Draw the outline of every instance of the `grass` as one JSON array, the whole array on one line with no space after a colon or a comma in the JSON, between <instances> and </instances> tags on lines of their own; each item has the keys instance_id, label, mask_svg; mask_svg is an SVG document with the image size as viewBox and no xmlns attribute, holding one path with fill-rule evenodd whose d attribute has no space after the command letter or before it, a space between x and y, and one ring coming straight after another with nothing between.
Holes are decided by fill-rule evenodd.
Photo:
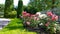
<instances>
[{"instance_id":1,"label":"grass","mask_svg":"<svg viewBox=\"0 0 60 34\"><path fill-rule=\"evenodd\" d=\"M2 28L4 29L0 30L0 34L36 34L38 33L34 32L28 30L23 27L22 20L15 18L16 19L11 19L11 22L6 26Z\"/></svg>"}]
</instances>

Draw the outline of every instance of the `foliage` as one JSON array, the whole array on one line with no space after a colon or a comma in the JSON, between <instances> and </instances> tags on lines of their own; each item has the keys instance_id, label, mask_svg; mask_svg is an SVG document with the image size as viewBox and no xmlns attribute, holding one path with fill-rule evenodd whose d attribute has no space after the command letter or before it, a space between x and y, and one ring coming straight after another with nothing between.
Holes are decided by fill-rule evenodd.
<instances>
[{"instance_id":1,"label":"foliage","mask_svg":"<svg viewBox=\"0 0 60 34\"><path fill-rule=\"evenodd\" d=\"M38 8L33 7L29 6L30 7L25 7L24 10L25 11L28 13L33 14L37 14L35 13L39 11Z\"/></svg>"},{"instance_id":2,"label":"foliage","mask_svg":"<svg viewBox=\"0 0 60 34\"><path fill-rule=\"evenodd\" d=\"M7 17L12 18L16 18L17 12L16 11L12 11L10 12L9 12Z\"/></svg>"},{"instance_id":3,"label":"foliage","mask_svg":"<svg viewBox=\"0 0 60 34\"><path fill-rule=\"evenodd\" d=\"M3 12L4 10L4 4L0 4L0 12Z\"/></svg>"},{"instance_id":4,"label":"foliage","mask_svg":"<svg viewBox=\"0 0 60 34\"><path fill-rule=\"evenodd\" d=\"M0 17L4 17L4 10L5 6L4 8L5 5L4 4L0 4Z\"/></svg>"},{"instance_id":5,"label":"foliage","mask_svg":"<svg viewBox=\"0 0 60 34\"><path fill-rule=\"evenodd\" d=\"M28 13L35 14L36 14L37 11L38 13L38 9L33 7L30 8Z\"/></svg>"},{"instance_id":6,"label":"foliage","mask_svg":"<svg viewBox=\"0 0 60 34\"><path fill-rule=\"evenodd\" d=\"M28 3L28 7L30 5L34 7L37 7L40 11L45 10L51 9L53 7L58 7L60 4L60 0L30 0L29 5Z\"/></svg>"}]
</instances>

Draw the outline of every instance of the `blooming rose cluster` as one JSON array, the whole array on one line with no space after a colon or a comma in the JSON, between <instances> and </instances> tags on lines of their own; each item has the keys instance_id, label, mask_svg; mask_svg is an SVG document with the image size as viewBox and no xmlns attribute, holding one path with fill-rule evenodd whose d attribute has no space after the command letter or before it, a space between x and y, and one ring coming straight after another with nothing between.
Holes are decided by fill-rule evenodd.
<instances>
[{"instance_id":1,"label":"blooming rose cluster","mask_svg":"<svg viewBox=\"0 0 60 34\"><path fill-rule=\"evenodd\" d=\"M47 14L41 14L41 12L37 12L36 14L32 14L28 13L25 11L23 11L22 14L23 18L25 18L29 20L32 20L32 19L37 20L43 19L49 17L47 16L51 17L52 22L53 21L58 20L58 16L54 14L50 11L47 12ZM50 22L48 22L44 25L48 26ZM29 23L31 22L26 22ZM29 16L29 19L28 18Z\"/></svg>"},{"instance_id":2,"label":"blooming rose cluster","mask_svg":"<svg viewBox=\"0 0 60 34\"><path fill-rule=\"evenodd\" d=\"M58 20L58 16L54 14L50 11L51 12L47 12L47 15L51 17L52 21L57 20Z\"/></svg>"},{"instance_id":3,"label":"blooming rose cluster","mask_svg":"<svg viewBox=\"0 0 60 34\"><path fill-rule=\"evenodd\" d=\"M50 11L51 12L47 12L47 14L50 18L51 16L51 20L54 21L58 20L58 16L54 14ZM45 25L45 26L49 26L50 22L47 22Z\"/></svg>"},{"instance_id":4,"label":"blooming rose cluster","mask_svg":"<svg viewBox=\"0 0 60 34\"><path fill-rule=\"evenodd\" d=\"M58 16L54 14L50 11L49 11L45 14L41 14L41 12L37 12L36 14L38 14L40 19L48 18L49 16L50 20L54 21L58 20ZM49 26L50 22L48 22L44 25L46 26ZM51 18L50 19L50 17L51 17Z\"/></svg>"},{"instance_id":5,"label":"blooming rose cluster","mask_svg":"<svg viewBox=\"0 0 60 34\"><path fill-rule=\"evenodd\" d=\"M38 14L40 19L43 19L47 17L47 15L45 14L41 14L41 12L37 12L36 14Z\"/></svg>"},{"instance_id":6,"label":"blooming rose cluster","mask_svg":"<svg viewBox=\"0 0 60 34\"><path fill-rule=\"evenodd\" d=\"M25 11L23 11L22 14L23 18L28 19L29 21L25 22L28 24L30 24L30 21L31 20L33 19L34 20L39 20L38 16L40 15L36 14L32 14L28 13Z\"/></svg>"},{"instance_id":7,"label":"blooming rose cluster","mask_svg":"<svg viewBox=\"0 0 60 34\"><path fill-rule=\"evenodd\" d=\"M34 19L38 20L38 18L36 18L40 15L36 14L32 14L28 13L25 11L23 11L22 14L23 17L28 17L33 18L34 16Z\"/></svg>"},{"instance_id":8,"label":"blooming rose cluster","mask_svg":"<svg viewBox=\"0 0 60 34\"><path fill-rule=\"evenodd\" d=\"M29 25L32 24L32 27L34 25L34 26L39 24L40 26L45 26L48 27L47 29L51 29L51 26L53 26L53 30L54 30L54 32L56 32L56 27L54 27L54 26L56 26L56 22L58 20L58 16L54 14L51 11L47 11L46 14L41 14L41 12L37 12L36 14L30 14L30 13L28 13L25 11L22 12L22 17L23 17L23 19L25 19L27 25ZM51 25L51 24L53 24ZM55 25L54 25L55 24Z\"/></svg>"}]
</instances>

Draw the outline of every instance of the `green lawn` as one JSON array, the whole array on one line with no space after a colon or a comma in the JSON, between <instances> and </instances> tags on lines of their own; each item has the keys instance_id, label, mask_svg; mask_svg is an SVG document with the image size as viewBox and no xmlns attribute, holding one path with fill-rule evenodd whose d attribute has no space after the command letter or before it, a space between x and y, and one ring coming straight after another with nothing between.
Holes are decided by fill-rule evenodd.
<instances>
[{"instance_id":1,"label":"green lawn","mask_svg":"<svg viewBox=\"0 0 60 34\"><path fill-rule=\"evenodd\" d=\"M4 29L0 30L0 34L38 34L35 32L29 31L24 28L22 22L22 20L15 18L16 19L11 19L11 22L6 26L2 28Z\"/></svg>"}]
</instances>

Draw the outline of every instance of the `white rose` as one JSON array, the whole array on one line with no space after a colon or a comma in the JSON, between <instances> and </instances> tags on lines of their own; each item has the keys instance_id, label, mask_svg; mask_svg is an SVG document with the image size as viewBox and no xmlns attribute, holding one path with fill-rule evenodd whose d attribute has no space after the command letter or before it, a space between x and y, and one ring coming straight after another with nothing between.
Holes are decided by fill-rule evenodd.
<instances>
[{"instance_id":1,"label":"white rose","mask_svg":"<svg viewBox=\"0 0 60 34\"><path fill-rule=\"evenodd\" d=\"M37 13L40 17L41 13L42 12L37 12L36 15Z\"/></svg>"},{"instance_id":2,"label":"white rose","mask_svg":"<svg viewBox=\"0 0 60 34\"><path fill-rule=\"evenodd\" d=\"M54 28L54 32L56 33L56 28Z\"/></svg>"},{"instance_id":3,"label":"white rose","mask_svg":"<svg viewBox=\"0 0 60 34\"><path fill-rule=\"evenodd\" d=\"M47 17L47 15L46 14L42 14L39 16L41 20L42 19L43 19Z\"/></svg>"},{"instance_id":4,"label":"white rose","mask_svg":"<svg viewBox=\"0 0 60 34\"><path fill-rule=\"evenodd\" d=\"M57 24L54 25L57 26Z\"/></svg>"},{"instance_id":5,"label":"white rose","mask_svg":"<svg viewBox=\"0 0 60 34\"><path fill-rule=\"evenodd\" d=\"M43 25L43 23L38 24L41 25Z\"/></svg>"}]
</instances>

